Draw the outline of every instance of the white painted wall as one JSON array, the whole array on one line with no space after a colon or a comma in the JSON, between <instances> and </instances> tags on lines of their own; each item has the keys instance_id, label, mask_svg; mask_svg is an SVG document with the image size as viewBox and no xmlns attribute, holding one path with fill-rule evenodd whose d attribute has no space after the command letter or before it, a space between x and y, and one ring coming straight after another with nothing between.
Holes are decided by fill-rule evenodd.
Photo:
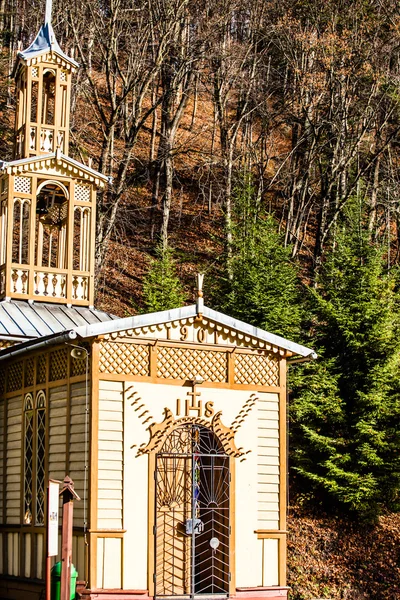
<instances>
[{"instance_id":1,"label":"white painted wall","mask_svg":"<svg viewBox=\"0 0 400 600\"><path fill-rule=\"evenodd\" d=\"M236 458L236 512L235 516L236 534L236 586L241 587L254 586L277 584L278 549L275 543L263 545L262 541L257 539L256 530L266 526L278 529L279 475L277 394L260 394L259 399L236 434L236 445L250 452L244 461ZM183 412L187 393L191 388L170 385L135 382L127 384L124 413L125 424L124 431L124 526L127 531L124 537L124 588L143 589L147 588L147 520L148 460L146 456L136 457L138 446L149 441L148 424L154 422L162 422L164 415L164 408L168 407L175 414L178 397L181 401L181 411ZM203 385L198 387L204 407L205 402L214 402L214 412L222 411L222 422L227 426L231 425L252 392L209 388ZM150 415L152 419L143 426L144 422Z\"/></svg>"}]
</instances>

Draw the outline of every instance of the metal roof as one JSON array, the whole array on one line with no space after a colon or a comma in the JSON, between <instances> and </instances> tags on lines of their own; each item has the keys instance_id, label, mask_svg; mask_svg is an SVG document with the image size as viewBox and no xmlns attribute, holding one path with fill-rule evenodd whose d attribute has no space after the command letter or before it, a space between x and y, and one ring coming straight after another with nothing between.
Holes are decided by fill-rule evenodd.
<instances>
[{"instance_id":1,"label":"metal roof","mask_svg":"<svg viewBox=\"0 0 400 600\"><path fill-rule=\"evenodd\" d=\"M0 339L23 341L50 336L74 329L107 322L119 318L113 315L87 307L69 307L59 304L36 302L31 303L23 300L0 301Z\"/></svg>"},{"instance_id":2,"label":"metal roof","mask_svg":"<svg viewBox=\"0 0 400 600\"><path fill-rule=\"evenodd\" d=\"M10 310L11 302L5 303L0 303L0 309L3 309L4 317L9 320L11 311L16 319L18 308L22 317L29 321L29 325L24 324L29 332L41 330L42 339L31 339L20 344L0 351L0 360L32 349L65 341L65 336L74 339L78 337L82 339L126 330L172 322L195 317L201 313L206 319L226 326L242 333L266 342L271 345L288 351L305 359L317 359L316 353L311 349L228 316L204 306L201 301L194 305L165 311L123 318L116 318L102 312L83 308L69 308L47 304L36 304L32 306L20 301L14 301ZM59 323L59 329L50 334L44 327L51 325L47 320L48 314ZM30 313L26 306L31 307L36 313ZM3 315L0 311L0 323L3 319ZM78 319L85 322L77 323Z\"/></svg>"},{"instance_id":3,"label":"metal roof","mask_svg":"<svg viewBox=\"0 0 400 600\"><path fill-rule=\"evenodd\" d=\"M217 323L222 324L230 328L266 342L269 344L289 351L296 355L313 358L316 357L315 352L311 349L288 340L280 336L268 332L244 322L204 306L201 301L201 305L197 304L185 307L164 311L142 315L117 319L111 322L91 324L75 329L76 334L83 338L96 336L135 328L162 324L163 323L194 317L200 313L206 318Z\"/></svg>"},{"instance_id":4,"label":"metal roof","mask_svg":"<svg viewBox=\"0 0 400 600\"><path fill-rule=\"evenodd\" d=\"M9 161L4 161L0 160L0 171L5 171L9 168L18 167L22 167L26 168L31 165L34 166L37 162L53 160L58 161L63 161L80 170L85 172L90 175L105 182L111 183L112 178L103 174L88 166L64 154L59 150L51 153Z\"/></svg>"},{"instance_id":5,"label":"metal roof","mask_svg":"<svg viewBox=\"0 0 400 600\"><path fill-rule=\"evenodd\" d=\"M34 40L27 49L18 53L18 57L27 60L41 55L48 52L53 52L77 68L79 65L74 59L66 55L61 49L55 37L53 28L50 22L47 23L43 24Z\"/></svg>"}]
</instances>

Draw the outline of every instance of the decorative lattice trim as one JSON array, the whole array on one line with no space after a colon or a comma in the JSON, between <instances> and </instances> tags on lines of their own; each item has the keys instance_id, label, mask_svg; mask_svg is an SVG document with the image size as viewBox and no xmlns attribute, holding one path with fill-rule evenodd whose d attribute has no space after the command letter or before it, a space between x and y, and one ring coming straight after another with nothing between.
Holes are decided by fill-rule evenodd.
<instances>
[{"instance_id":1,"label":"decorative lattice trim","mask_svg":"<svg viewBox=\"0 0 400 600\"><path fill-rule=\"evenodd\" d=\"M0 350L7 348L14 345L17 342L2 340L0 340Z\"/></svg>"},{"instance_id":2,"label":"decorative lattice trim","mask_svg":"<svg viewBox=\"0 0 400 600\"><path fill-rule=\"evenodd\" d=\"M32 181L30 177L22 176L16 176L14 180L14 188L15 192L25 193L26 194L30 194L31 192L31 185Z\"/></svg>"},{"instance_id":3,"label":"decorative lattice trim","mask_svg":"<svg viewBox=\"0 0 400 600\"><path fill-rule=\"evenodd\" d=\"M101 345L99 366L100 372L107 373L130 374L144 376L150 376L149 346L144 345L106 342Z\"/></svg>"},{"instance_id":4,"label":"decorative lattice trim","mask_svg":"<svg viewBox=\"0 0 400 600\"><path fill-rule=\"evenodd\" d=\"M34 383L34 358L32 357L28 359L27 358L25 365L25 386L28 387L33 385Z\"/></svg>"},{"instance_id":5,"label":"decorative lattice trim","mask_svg":"<svg viewBox=\"0 0 400 600\"><path fill-rule=\"evenodd\" d=\"M81 201L85 201L89 202L90 201L91 193L91 189L89 185L85 184L76 184L75 187L75 200Z\"/></svg>"},{"instance_id":6,"label":"decorative lattice trim","mask_svg":"<svg viewBox=\"0 0 400 600\"><path fill-rule=\"evenodd\" d=\"M86 373L86 359L77 359L71 358L71 362L70 373L71 377L85 375Z\"/></svg>"},{"instance_id":7,"label":"decorative lattice trim","mask_svg":"<svg viewBox=\"0 0 400 600\"><path fill-rule=\"evenodd\" d=\"M178 379L193 379L197 377L202 377L205 381L220 382L225 382L227 379L227 355L225 352L208 350L199 350L184 348L161 347L158 349L157 364L157 376L161 378Z\"/></svg>"},{"instance_id":8,"label":"decorative lattice trim","mask_svg":"<svg viewBox=\"0 0 400 600\"><path fill-rule=\"evenodd\" d=\"M23 384L22 377L23 368L22 360L18 362L13 364L9 367L8 374L7 391L12 392L21 389Z\"/></svg>"},{"instance_id":9,"label":"decorative lattice trim","mask_svg":"<svg viewBox=\"0 0 400 600\"><path fill-rule=\"evenodd\" d=\"M279 364L278 359L274 356L266 354L249 354L239 353L235 355L235 383L239 384L271 386L279 386Z\"/></svg>"},{"instance_id":10,"label":"decorative lattice trim","mask_svg":"<svg viewBox=\"0 0 400 600\"><path fill-rule=\"evenodd\" d=\"M47 364L46 355L42 355L38 357L37 370L37 382L38 384L47 382L46 381L46 370Z\"/></svg>"},{"instance_id":11,"label":"decorative lattice trim","mask_svg":"<svg viewBox=\"0 0 400 600\"><path fill-rule=\"evenodd\" d=\"M54 381L63 379L67 378L68 362L67 349L59 349L50 353L50 381Z\"/></svg>"}]
</instances>

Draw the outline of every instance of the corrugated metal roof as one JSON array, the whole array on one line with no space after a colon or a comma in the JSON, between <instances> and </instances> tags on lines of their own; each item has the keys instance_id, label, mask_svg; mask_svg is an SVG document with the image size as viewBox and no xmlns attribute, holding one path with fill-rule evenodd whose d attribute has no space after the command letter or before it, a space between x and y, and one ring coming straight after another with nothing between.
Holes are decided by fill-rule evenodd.
<instances>
[{"instance_id":1,"label":"corrugated metal roof","mask_svg":"<svg viewBox=\"0 0 400 600\"><path fill-rule=\"evenodd\" d=\"M22 300L0 301L0 339L12 339L24 341L28 339L34 339L59 333L77 328L106 322L118 318L105 312L86 307L69 307L57 304L37 302L32 303Z\"/></svg>"},{"instance_id":2,"label":"corrugated metal roof","mask_svg":"<svg viewBox=\"0 0 400 600\"><path fill-rule=\"evenodd\" d=\"M64 306L43 303L39 303L31 305L23 301L14 301L10 302L0 302L0 325L9 331L8 336L16 337L24 325L31 335L25 334L24 343L0 351L0 360L31 349L33 344L38 348L45 345L60 343L60 334L68 334L71 339L78 337L82 339L120 331L182 320L194 317L200 312L203 316L211 321L225 325L233 329L288 351L295 355L310 359L318 357L315 352L311 349L261 329L208 308L203 303L160 312L123 318L119 318L100 311L81 307L68 308ZM6 336L0 334L0 338L7 339ZM22 319L17 319L20 313ZM19 333L20 339L23 334ZM31 334L36 331L36 335Z\"/></svg>"}]
</instances>

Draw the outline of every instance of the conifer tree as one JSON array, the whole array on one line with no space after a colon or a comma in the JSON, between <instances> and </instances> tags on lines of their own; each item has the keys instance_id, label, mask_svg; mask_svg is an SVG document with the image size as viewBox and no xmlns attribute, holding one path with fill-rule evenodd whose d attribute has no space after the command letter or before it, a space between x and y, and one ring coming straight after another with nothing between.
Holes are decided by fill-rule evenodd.
<instances>
[{"instance_id":1,"label":"conifer tree","mask_svg":"<svg viewBox=\"0 0 400 600\"><path fill-rule=\"evenodd\" d=\"M301 321L301 305L299 297L299 282L296 266L291 258L291 249L285 246L273 216L262 212L257 202L250 177L245 177L234 189L235 205L234 221L232 229L233 237L233 256L228 267L231 277L226 278L222 305L221 309L233 316L276 334L294 339L298 338Z\"/></svg>"},{"instance_id":2,"label":"conifer tree","mask_svg":"<svg viewBox=\"0 0 400 600\"><path fill-rule=\"evenodd\" d=\"M374 518L383 507L397 508L400 485L400 463L399 458L400 436L399 374L400 360L399 327L399 295L396 288L396 274L387 272L383 249L371 242L363 217L354 203L339 227L335 248L327 258L318 283L318 291L313 294L315 339L317 350L322 356L317 363L299 368L293 379L294 399L291 405L292 437L291 445L293 465L303 487L321 498L325 506L332 504L347 509L367 518Z\"/></svg>"},{"instance_id":3,"label":"conifer tree","mask_svg":"<svg viewBox=\"0 0 400 600\"><path fill-rule=\"evenodd\" d=\"M156 248L156 258L150 260L150 268L143 281L143 295L145 312L153 312L175 308L182 306L185 300L185 296L182 285L177 275L175 263L173 259L173 252L170 247L164 248L159 244Z\"/></svg>"}]
</instances>

